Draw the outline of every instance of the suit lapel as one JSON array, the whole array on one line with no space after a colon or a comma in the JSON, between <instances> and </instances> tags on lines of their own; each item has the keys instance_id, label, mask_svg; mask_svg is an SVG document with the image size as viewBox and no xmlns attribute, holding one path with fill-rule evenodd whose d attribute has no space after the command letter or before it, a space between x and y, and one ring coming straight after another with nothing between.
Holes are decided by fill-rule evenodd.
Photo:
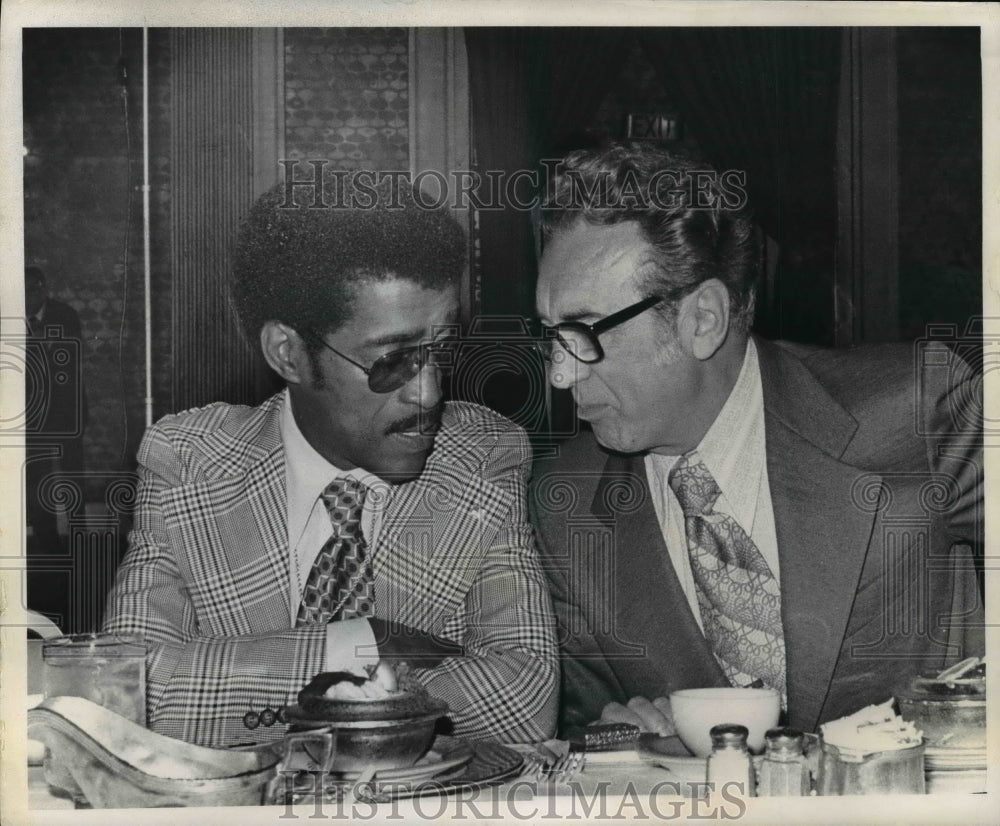
<instances>
[{"instance_id":1,"label":"suit lapel","mask_svg":"<svg viewBox=\"0 0 1000 826\"><path fill-rule=\"evenodd\" d=\"M677 688L726 684L725 678L691 612L668 555L650 495L642 457L610 455L591 504L591 513L611 530L611 563L605 567L615 573L611 583L594 581L589 586L614 594L614 636L617 650L604 653L622 657L617 668L626 695L664 696ZM644 649L639 657L635 645L641 645ZM598 598L596 605L607 604ZM588 570L601 568L590 564Z\"/></svg>"},{"instance_id":2,"label":"suit lapel","mask_svg":"<svg viewBox=\"0 0 1000 826\"><path fill-rule=\"evenodd\" d=\"M227 551L228 556L236 562L242 562L247 573L242 603L250 628L256 631L288 627L290 619L289 599L290 591L290 549L288 543L284 451L279 448L270 453L247 473L245 484L239 485L245 495L244 513L248 524L253 525L254 531L250 547L256 547L258 552L248 556L246 546L238 547L231 545Z\"/></svg>"},{"instance_id":3,"label":"suit lapel","mask_svg":"<svg viewBox=\"0 0 1000 826\"><path fill-rule=\"evenodd\" d=\"M458 613L484 558L483 549L491 547L511 507L510 496L491 483L457 465L436 460L432 458L418 480L391 487L386 501L383 523L374 547L373 562L376 614L435 633L440 633L448 619Z\"/></svg>"},{"instance_id":4,"label":"suit lapel","mask_svg":"<svg viewBox=\"0 0 1000 826\"><path fill-rule=\"evenodd\" d=\"M236 432L216 431L212 436L220 462L230 465L216 478L176 488L168 496L167 529L179 535L174 546L189 549L183 564L200 621L210 634L241 635L289 627L289 566L286 521L285 467L280 435L280 395L265 403Z\"/></svg>"},{"instance_id":5,"label":"suit lapel","mask_svg":"<svg viewBox=\"0 0 1000 826\"><path fill-rule=\"evenodd\" d=\"M799 361L773 344L758 341L765 406L767 467L777 536L788 677L789 723L808 731L814 730L831 683L873 528L875 509L861 507L862 498L872 494L854 489L862 474L879 488L877 477L839 461L856 428L856 422L827 393Z\"/></svg>"}]
</instances>

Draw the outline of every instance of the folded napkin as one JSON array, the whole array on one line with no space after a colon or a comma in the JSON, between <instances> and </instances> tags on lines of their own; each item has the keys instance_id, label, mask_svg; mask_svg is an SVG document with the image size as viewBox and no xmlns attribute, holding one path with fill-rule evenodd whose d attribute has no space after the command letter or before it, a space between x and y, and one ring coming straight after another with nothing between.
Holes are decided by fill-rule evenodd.
<instances>
[{"instance_id":1,"label":"folded napkin","mask_svg":"<svg viewBox=\"0 0 1000 826\"><path fill-rule=\"evenodd\" d=\"M835 746L844 758L859 760L875 752L902 750L922 743L922 732L916 729L913 723L903 720L893 709L894 699L892 698L881 704L868 706L849 716L820 725L824 742Z\"/></svg>"}]
</instances>

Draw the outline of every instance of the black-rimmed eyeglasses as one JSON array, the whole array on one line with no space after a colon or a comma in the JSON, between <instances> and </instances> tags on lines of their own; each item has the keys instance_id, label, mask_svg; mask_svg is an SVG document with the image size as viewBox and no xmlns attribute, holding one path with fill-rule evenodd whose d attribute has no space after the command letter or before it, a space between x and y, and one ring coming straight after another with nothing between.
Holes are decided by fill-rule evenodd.
<instances>
[{"instance_id":1,"label":"black-rimmed eyeglasses","mask_svg":"<svg viewBox=\"0 0 1000 826\"><path fill-rule=\"evenodd\" d=\"M592 364L601 361L604 357L604 351L599 339L599 335L628 321L663 301L662 297L653 295L645 298L627 307L590 324L574 321L562 322L553 326L541 325L542 339L539 345L540 352L546 360L551 360L555 340L572 356L583 363Z\"/></svg>"},{"instance_id":2,"label":"black-rimmed eyeglasses","mask_svg":"<svg viewBox=\"0 0 1000 826\"><path fill-rule=\"evenodd\" d=\"M426 366L432 365L444 371L453 365L455 338L448 338L392 351L378 358L370 367L366 367L330 345L321 338L319 339L323 346L361 370L367 375L369 390L379 394L392 392L406 384Z\"/></svg>"}]
</instances>

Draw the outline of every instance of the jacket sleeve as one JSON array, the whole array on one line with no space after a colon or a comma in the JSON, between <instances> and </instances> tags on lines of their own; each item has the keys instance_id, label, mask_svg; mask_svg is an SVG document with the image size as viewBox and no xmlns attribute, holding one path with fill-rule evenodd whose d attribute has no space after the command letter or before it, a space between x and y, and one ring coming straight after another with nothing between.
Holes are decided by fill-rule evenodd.
<instances>
[{"instance_id":1,"label":"jacket sleeve","mask_svg":"<svg viewBox=\"0 0 1000 826\"><path fill-rule=\"evenodd\" d=\"M984 541L983 438L984 434L983 374L943 344L935 342L920 352L921 364L920 408L916 423L926 438L928 463L937 481L936 487L929 491L928 506L936 510L941 507L952 542L968 545L981 557Z\"/></svg>"},{"instance_id":2,"label":"jacket sleeve","mask_svg":"<svg viewBox=\"0 0 1000 826\"><path fill-rule=\"evenodd\" d=\"M147 723L153 731L194 743L216 747L245 742L276 739L285 732L281 724L249 730L242 722L247 711L276 710L294 702L299 689L323 668L325 626L278 630L249 636L213 637L203 634L176 558L181 549L170 548L162 505L166 492L183 482L184 466L165 431L156 425L148 430L139 451L139 481L133 528L129 537L129 546L110 595L102 630L106 633L139 634L147 643Z\"/></svg>"},{"instance_id":3,"label":"jacket sleeve","mask_svg":"<svg viewBox=\"0 0 1000 826\"><path fill-rule=\"evenodd\" d=\"M926 435L927 457L933 476L926 490L925 506L930 511L940 513L952 545L948 563L953 584L951 611L956 620L949 625L949 639L965 656L981 654L986 648L985 565L984 435L985 431L982 369L973 366L943 344L935 342L921 353L921 409L918 424ZM941 563L937 563L936 575L940 576Z\"/></svg>"},{"instance_id":4,"label":"jacket sleeve","mask_svg":"<svg viewBox=\"0 0 1000 826\"><path fill-rule=\"evenodd\" d=\"M628 700L593 630L593 623L580 599L585 596L581 589L573 586L574 574L570 567L568 514L574 500L592 495L591 480L578 475L570 481L579 484L586 493L581 494L574 484L566 485L567 477L543 462L536 466L529 497L531 520L537 532L540 561L550 592L556 618L561 674L557 727L558 736L566 738L599 719L606 704L613 701L624 703Z\"/></svg>"},{"instance_id":5,"label":"jacket sleeve","mask_svg":"<svg viewBox=\"0 0 1000 826\"><path fill-rule=\"evenodd\" d=\"M418 676L431 693L449 703L455 735L519 742L537 742L553 735L556 714L557 658L553 618L549 595L538 562L532 529L527 520L526 489L532 455L524 432L517 428L502 435L487 455L479 471L502 505L504 515L499 529L482 556L481 564L458 612L447 620L442 636L462 642L466 656L446 659L437 669L417 669Z\"/></svg>"}]
</instances>

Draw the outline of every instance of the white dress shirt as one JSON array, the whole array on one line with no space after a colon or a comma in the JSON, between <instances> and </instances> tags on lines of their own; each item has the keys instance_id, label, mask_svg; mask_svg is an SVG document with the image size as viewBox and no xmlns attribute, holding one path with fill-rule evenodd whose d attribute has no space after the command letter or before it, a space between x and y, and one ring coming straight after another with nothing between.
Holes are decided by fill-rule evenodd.
<instances>
[{"instance_id":1,"label":"white dress shirt","mask_svg":"<svg viewBox=\"0 0 1000 826\"><path fill-rule=\"evenodd\" d=\"M289 609L291 625L295 624L304 586L317 555L332 533L331 521L320 495L329 483L337 478L355 478L368 487L362 514L362 529L370 554L374 549L382 519L382 512L376 503L385 499L372 491L386 491L387 483L360 468L344 471L331 464L310 445L295 422L290 397L286 389L281 414L281 433L285 456L290 587ZM378 663L379 657L373 631L367 619L357 618L327 624L325 667L326 671L343 670L364 674L364 665Z\"/></svg>"},{"instance_id":2,"label":"white dress shirt","mask_svg":"<svg viewBox=\"0 0 1000 826\"><path fill-rule=\"evenodd\" d=\"M780 576L776 533L767 471L763 396L756 347L750 338L739 376L724 406L698 446L697 451L722 492L714 510L731 516L753 540L780 586ZM669 472L680 457L652 454L645 456L645 466L653 502L669 555L694 617L703 629L688 552L683 511L668 483Z\"/></svg>"}]
</instances>

